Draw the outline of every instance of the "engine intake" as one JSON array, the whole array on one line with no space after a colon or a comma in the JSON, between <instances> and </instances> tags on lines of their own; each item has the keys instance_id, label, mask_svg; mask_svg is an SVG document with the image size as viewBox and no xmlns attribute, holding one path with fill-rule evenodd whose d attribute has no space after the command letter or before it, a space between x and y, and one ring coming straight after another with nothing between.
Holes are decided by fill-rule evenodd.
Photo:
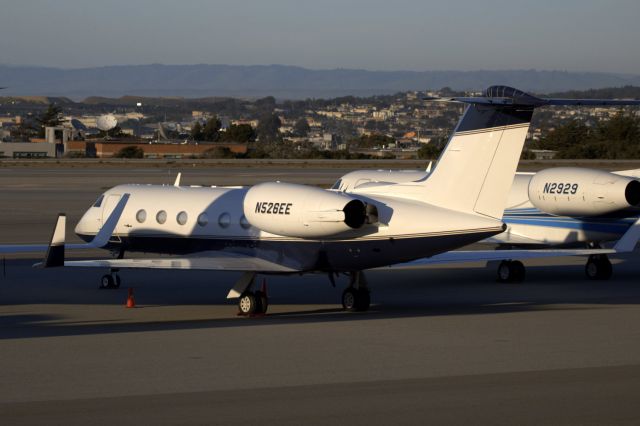
<instances>
[{"instance_id":1,"label":"engine intake","mask_svg":"<svg viewBox=\"0 0 640 426\"><path fill-rule=\"evenodd\" d=\"M636 206L640 204L640 181L633 180L627 184L625 191L625 197L630 206Z\"/></svg>"},{"instance_id":2,"label":"engine intake","mask_svg":"<svg viewBox=\"0 0 640 426\"><path fill-rule=\"evenodd\" d=\"M357 229L363 226L366 222L367 217L366 204L359 200L355 199L347 203L347 204L343 209L345 216L344 222L350 227L354 229Z\"/></svg>"}]
</instances>

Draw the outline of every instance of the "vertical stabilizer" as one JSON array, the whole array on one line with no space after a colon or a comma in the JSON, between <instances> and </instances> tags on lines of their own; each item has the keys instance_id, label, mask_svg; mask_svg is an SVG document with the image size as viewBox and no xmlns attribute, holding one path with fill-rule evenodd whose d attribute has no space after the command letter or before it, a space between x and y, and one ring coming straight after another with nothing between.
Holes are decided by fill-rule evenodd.
<instances>
[{"instance_id":1,"label":"vertical stabilizer","mask_svg":"<svg viewBox=\"0 0 640 426\"><path fill-rule=\"evenodd\" d=\"M415 182L422 185L420 199L424 201L454 210L484 215L490 217L501 219L502 215L535 107L545 106L613 106L640 105L640 100L626 99L571 99L539 98L508 86L492 86L487 89L482 97L460 97L429 100L461 102L467 104L467 108L440 158L434 171L423 182Z\"/></svg>"},{"instance_id":2,"label":"vertical stabilizer","mask_svg":"<svg viewBox=\"0 0 640 426\"><path fill-rule=\"evenodd\" d=\"M441 155L434 170L423 184L424 192L424 201L453 210L478 214L501 219L509 192L533 114L533 106L494 104L488 103L469 103L445 149Z\"/></svg>"}]
</instances>

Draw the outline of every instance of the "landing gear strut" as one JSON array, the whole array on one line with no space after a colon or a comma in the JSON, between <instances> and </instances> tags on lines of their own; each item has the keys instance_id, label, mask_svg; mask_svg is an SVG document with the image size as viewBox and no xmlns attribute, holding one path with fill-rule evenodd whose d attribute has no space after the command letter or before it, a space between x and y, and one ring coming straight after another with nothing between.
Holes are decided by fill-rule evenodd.
<instances>
[{"instance_id":1,"label":"landing gear strut","mask_svg":"<svg viewBox=\"0 0 640 426\"><path fill-rule=\"evenodd\" d=\"M522 262L515 260L504 260L500 262L497 271L497 281L504 283L518 283L523 281L525 277L526 270Z\"/></svg>"},{"instance_id":2,"label":"landing gear strut","mask_svg":"<svg viewBox=\"0 0 640 426\"><path fill-rule=\"evenodd\" d=\"M370 306L370 294L364 274L362 271L358 271L350 273L350 285L344 291L342 295L342 304L344 309L348 311L367 311Z\"/></svg>"},{"instance_id":3,"label":"landing gear strut","mask_svg":"<svg viewBox=\"0 0 640 426\"><path fill-rule=\"evenodd\" d=\"M611 277L612 273L612 265L607 255L590 255L587 262L585 266L585 273L589 279L596 280L607 280Z\"/></svg>"},{"instance_id":4,"label":"landing gear strut","mask_svg":"<svg viewBox=\"0 0 640 426\"><path fill-rule=\"evenodd\" d=\"M118 274L118 269L112 269L109 274L106 274L102 276L99 288L104 289L115 289L119 288L121 284L121 280Z\"/></svg>"}]
</instances>

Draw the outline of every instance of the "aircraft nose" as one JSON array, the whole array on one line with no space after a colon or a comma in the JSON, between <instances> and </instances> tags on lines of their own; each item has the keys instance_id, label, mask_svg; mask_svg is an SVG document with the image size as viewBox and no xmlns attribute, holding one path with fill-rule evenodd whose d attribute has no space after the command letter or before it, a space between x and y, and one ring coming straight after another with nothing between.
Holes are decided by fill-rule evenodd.
<instances>
[{"instance_id":1,"label":"aircraft nose","mask_svg":"<svg viewBox=\"0 0 640 426\"><path fill-rule=\"evenodd\" d=\"M86 211L77 224L74 230L77 236L87 241L91 239L98 231L98 227L97 216L96 208L92 207Z\"/></svg>"}]
</instances>

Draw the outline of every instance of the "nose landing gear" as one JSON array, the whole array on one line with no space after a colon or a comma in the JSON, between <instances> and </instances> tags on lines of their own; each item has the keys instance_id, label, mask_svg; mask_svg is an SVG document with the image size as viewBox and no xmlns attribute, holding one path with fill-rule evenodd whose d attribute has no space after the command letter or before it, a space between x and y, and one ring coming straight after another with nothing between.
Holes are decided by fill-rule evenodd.
<instances>
[{"instance_id":1,"label":"nose landing gear","mask_svg":"<svg viewBox=\"0 0 640 426\"><path fill-rule=\"evenodd\" d=\"M109 274L103 275L101 279L99 289L118 289L121 284L121 280L118 274L118 269L112 269Z\"/></svg>"},{"instance_id":2,"label":"nose landing gear","mask_svg":"<svg viewBox=\"0 0 640 426\"><path fill-rule=\"evenodd\" d=\"M229 293L227 298L233 298L238 297L238 315L243 316L264 315L267 311L269 303L267 292L266 281L264 281L260 290L254 290L255 284L256 273L248 272L241 276Z\"/></svg>"}]
</instances>

